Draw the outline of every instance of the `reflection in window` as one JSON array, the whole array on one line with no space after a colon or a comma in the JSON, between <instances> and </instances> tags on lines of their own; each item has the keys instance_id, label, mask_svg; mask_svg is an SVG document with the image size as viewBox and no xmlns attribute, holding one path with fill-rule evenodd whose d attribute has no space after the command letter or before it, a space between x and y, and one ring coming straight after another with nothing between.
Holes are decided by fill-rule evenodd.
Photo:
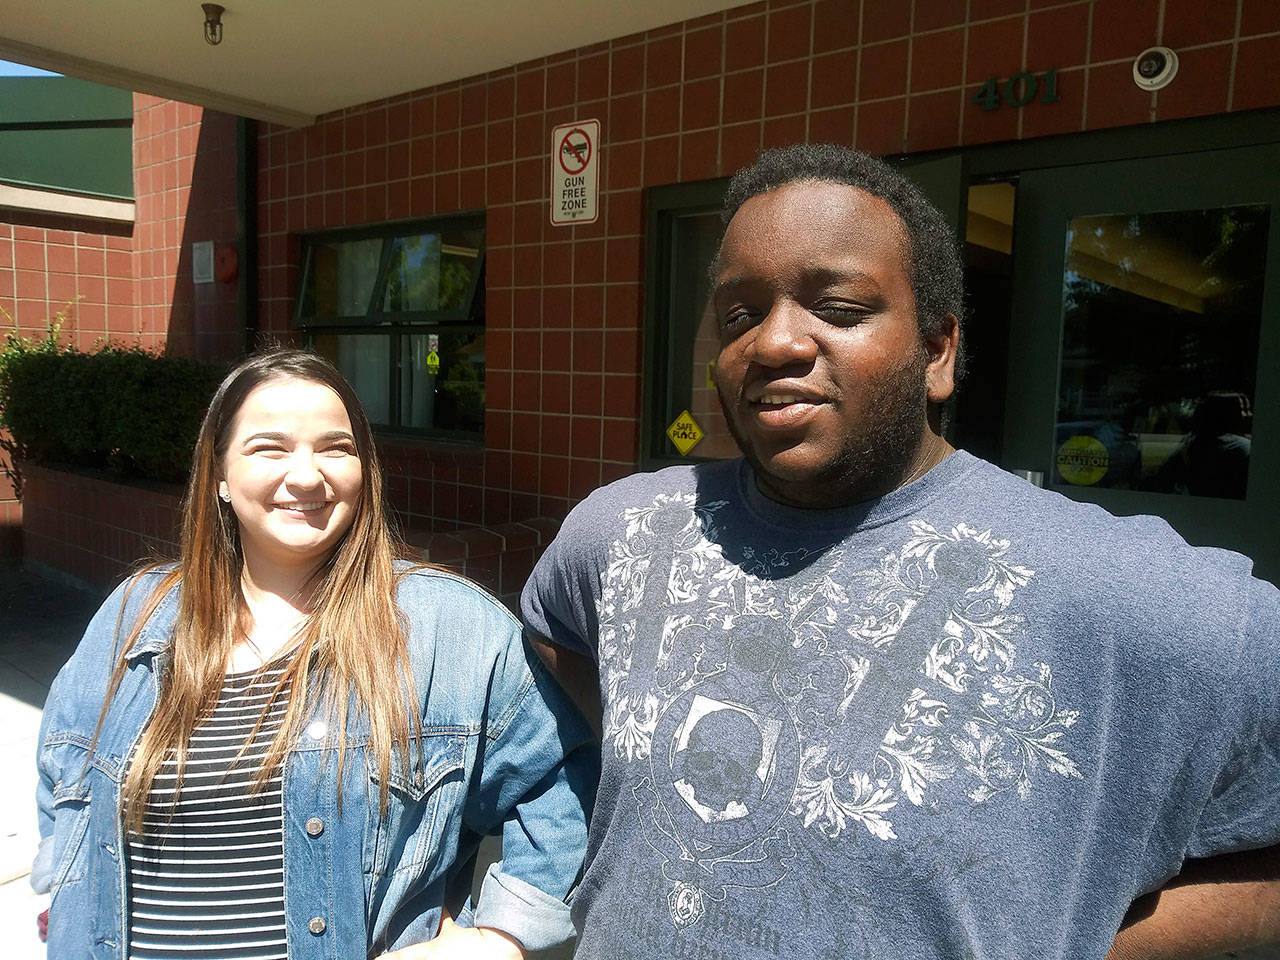
<instances>
[{"instance_id":1,"label":"reflection in window","mask_svg":"<svg viewBox=\"0 0 1280 960\"><path fill-rule=\"evenodd\" d=\"M718 205L711 210L674 214L665 238L670 250L665 260L670 272L665 303L667 324L659 334L660 345L654 378L657 387L648 454L660 458L695 460L733 457L739 453L723 417L712 379L715 360L719 351L719 336L710 298L709 268L723 233ZM665 431L687 409L703 437L683 456Z\"/></svg>"},{"instance_id":2,"label":"reflection in window","mask_svg":"<svg viewBox=\"0 0 1280 960\"><path fill-rule=\"evenodd\" d=\"M484 231L482 218L466 216L327 235L304 240L302 281L295 323L307 331L313 347L333 361L352 383L376 425L471 439L482 435L484 407L484 308L483 289Z\"/></svg>"},{"instance_id":3,"label":"reflection in window","mask_svg":"<svg viewBox=\"0 0 1280 960\"><path fill-rule=\"evenodd\" d=\"M1055 483L1242 499L1246 494L1269 209L1264 204L1216 209L1081 217L1069 221L1064 289L1064 327L1057 424Z\"/></svg>"}]
</instances>

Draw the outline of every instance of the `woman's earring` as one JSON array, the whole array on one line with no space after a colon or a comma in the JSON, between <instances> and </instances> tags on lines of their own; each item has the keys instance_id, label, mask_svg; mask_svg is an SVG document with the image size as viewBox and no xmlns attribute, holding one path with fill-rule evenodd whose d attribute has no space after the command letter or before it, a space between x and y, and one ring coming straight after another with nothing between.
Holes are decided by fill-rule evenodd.
<instances>
[{"instance_id":1,"label":"woman's earring","mask_svg":"<svg viewBox=\"0 0 1280 960\"><path fill-rule=\"evenodd\" d=\"M231 503L231 496L229 490L225 489L220 490L219 495L222 500L227 503Z\"/></svg>"}]
</instances>

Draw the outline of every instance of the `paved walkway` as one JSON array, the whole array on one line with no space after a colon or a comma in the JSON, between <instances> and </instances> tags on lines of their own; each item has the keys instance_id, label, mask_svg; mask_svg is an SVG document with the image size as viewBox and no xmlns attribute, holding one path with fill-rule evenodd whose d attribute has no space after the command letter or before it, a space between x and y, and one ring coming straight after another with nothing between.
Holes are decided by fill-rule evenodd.
<instances>
[{"instance_id":1,"label":"paved walkway","mask_svg":"<svg viewBox=\"0 0 1280 960\"><path fill-rule=\"evenodd\" d=\"M5 960L43 960L46 952L36 933L36 915L47 906L48 896L37 896L29 886L29 869L38 841L35 804L36 750L41 710L50 685L59 668L71 654L88 621L103 598L98 594L62 585L21 570L15 562L0 562L0 677L0 765L6 772L6 785L0 793L0 931L4 939Z\"/></svg>"},{"instance_id":2,"label":"paved walkway","mask_svg":"<svg viewBox=\"0 0 1280 960\"><path fill-rule=\"evenodd\" d=\"M34 895L28 882L30 864L37 845L35 802L35 760L40 714L49 686L61 665L70 655L103 596L31 574L12 562L0 561L0 766L6 771L8 783L0 794L0 932L5 960L44 960L45 951L36 934L36 915L47 906L47 897ZM1227 956L1239 960L1280 960L1280 946ZM545 960L564 960L568 951L554 951L538 955ZM482 859L496 859L497 849L481 850Z\"/></svg>"}]
</instances>

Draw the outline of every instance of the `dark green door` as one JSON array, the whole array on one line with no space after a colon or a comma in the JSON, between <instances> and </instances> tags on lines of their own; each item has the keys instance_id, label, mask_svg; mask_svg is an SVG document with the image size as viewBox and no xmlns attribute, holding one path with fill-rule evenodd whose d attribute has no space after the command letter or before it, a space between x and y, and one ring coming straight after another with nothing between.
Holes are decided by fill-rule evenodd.
<instances>
[{"instance_id":1,"label":"dark green door","mask_svg":"<svg viewBox=\"0 0 1280 960\"><path fill-rule=\"evenodd\" d=\"M1003 452L1005 468L1038 472L1046 486L1075 499L1099 504L1117 514L1149 513L1164 517L1191 542L1233 548L1253 557L1260 576L1280 578L1280 362L1280 144L1029 171L1018 182L1014 229L1013 310Z\"/></svg>"}]
</instances>

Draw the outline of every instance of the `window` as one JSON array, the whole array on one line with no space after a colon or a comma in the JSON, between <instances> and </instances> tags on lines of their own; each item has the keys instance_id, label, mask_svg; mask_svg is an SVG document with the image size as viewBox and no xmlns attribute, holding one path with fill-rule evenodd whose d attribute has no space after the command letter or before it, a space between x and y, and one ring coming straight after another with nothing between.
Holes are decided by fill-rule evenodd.
<instances>
[{"instance_id":1,"label":"window","mask_svg":"<svg viewBox=\"0 0 1280 960\"><path fill-rule=\"evenodd\" d=\"M362 399L372 424L398 432L478 440L483 436L485 357L484 298L484 223L482 214L304 237L302 276L294 323L306 332L309 343L338 367Z\"/></svg>"},{"instance_id":2,"label":"window","mask_svg":"<svg viewBox=\"0 0 1280 960\"><path fill-rule=\"evenodd\" d=\"M710 302L709 268L723 234L720 217L725 180L650 188L648 193L649 231L647 326L644 384L642 464L647 470L668 464L737 456L737 450L723 417L711 378L720 345ZM674 422L686 415L696 424L696 440L690 448L685 438L683 454L667 431Z\"/></svg>"}]
</instances>

